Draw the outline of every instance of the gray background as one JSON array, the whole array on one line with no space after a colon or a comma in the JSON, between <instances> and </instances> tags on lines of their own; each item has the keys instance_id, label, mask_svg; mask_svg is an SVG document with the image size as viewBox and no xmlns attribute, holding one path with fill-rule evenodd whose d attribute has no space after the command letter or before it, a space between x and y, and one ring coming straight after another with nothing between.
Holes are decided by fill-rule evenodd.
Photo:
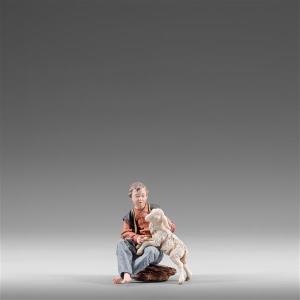
<instances>
[{"instance_id":1,"label":"gray background","mask_svg":"<svg viewBox=\"0 0 300 300\"><path fill-rule=\"evenodd\" d=\"M297 275L299 213L297 188L298 184L297 90L298 62L297 1L252 1L248 0L162 1L65 1L11 1L2 1L2 36L3 78L1 170L2 192L1 224L3 245L4 272L7 276L5 295L9 297L24 295L24 289L16 289L15 274L51 273L116 274L115 245L120 236L121 218L132 206L127 194L128 185L135 180L142 180L150 190L149 201L159 204L177 225L176 233L190 246L193 274L235 272L276 272L288 274L291 283Z\"/></svg>"}]
</instances>

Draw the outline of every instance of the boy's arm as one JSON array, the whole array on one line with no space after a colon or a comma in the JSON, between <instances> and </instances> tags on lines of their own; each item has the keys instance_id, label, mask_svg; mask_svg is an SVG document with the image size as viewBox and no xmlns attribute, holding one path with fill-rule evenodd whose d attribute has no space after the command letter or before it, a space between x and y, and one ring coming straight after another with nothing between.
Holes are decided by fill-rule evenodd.
<instances>
[{"instance_id":1,"label":"boy's arm","mask_svg":"<svg viewBox=\"0 0 300 300\"><path fill-rule=\"evenodd\" d=\"M132 229L129 224L125 221L123 221L122 229L121 234L121 238L126 239L130 238L131 239L135 241L137 244L137 239L139 235L140 234L136 234Z\"/></svg>"}]
</instances>

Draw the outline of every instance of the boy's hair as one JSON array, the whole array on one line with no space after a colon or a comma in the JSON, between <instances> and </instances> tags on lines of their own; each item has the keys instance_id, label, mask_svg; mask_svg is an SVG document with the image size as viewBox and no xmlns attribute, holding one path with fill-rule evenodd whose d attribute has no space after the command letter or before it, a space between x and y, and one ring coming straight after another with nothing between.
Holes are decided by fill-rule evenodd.
<instances>
[{"instance_id":1,"label":"boy's hair","mask_svg":"<svg viewBox=\"0 0 300 300\"><path fill-rule=\"evenodd\" d=\"M137 190L138 191L143 188L145 188L145 189L148 196L149 191L145 184L141 182L136 182L132 183L129 187L129 190L128 195L130 199L132 196L132 194L133 190Z\"/></svg>"}]
</instances>

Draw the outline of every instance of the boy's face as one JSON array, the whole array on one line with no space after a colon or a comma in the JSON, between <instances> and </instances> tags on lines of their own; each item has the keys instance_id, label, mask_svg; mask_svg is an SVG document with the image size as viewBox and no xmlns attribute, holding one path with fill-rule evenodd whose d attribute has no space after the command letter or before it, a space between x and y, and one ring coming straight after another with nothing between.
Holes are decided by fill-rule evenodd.
<instances>
[{"instance_id":1,"label":"boy's face","mask_svg":"<svg viewBox=\"0 0 300 300\"><path fill-rule=\"evenodd\" d=\"M132 197L131 197L134 207L141 209L145 206L148 197L147 192L145 188L141 188L139 191L135 190L132 191Z\"/></svg>"}]
</instances>

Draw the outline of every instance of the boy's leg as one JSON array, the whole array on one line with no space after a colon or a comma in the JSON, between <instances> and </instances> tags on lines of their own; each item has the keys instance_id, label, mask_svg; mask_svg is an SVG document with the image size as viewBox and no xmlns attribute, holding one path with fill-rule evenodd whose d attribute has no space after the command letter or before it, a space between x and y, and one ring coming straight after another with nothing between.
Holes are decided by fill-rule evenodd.
<instances>
[{"instance_id":1,"label":"boy's leg","mask_svg":"<svg viewBox=\"0 0 300 300\"><path fill-rule=\"evenodd\" d=\"M130 241L122 239L120 239L117 244L116 255L117 255L118 265L118 271L120 275L123 279L125 273L127 273L132 274L133 272L132 268L133 254L135 250L133 249L133 245Z\"/></svg>"},{"instance_id":2,"label":"boy's leg","mask_svg":"<svg viewBox=\"0 0 300 300\"><path fill-rule=\"evenodd\" d=\"M136 274L144 269L151 264L158 264L163 258L163 252L156 247L152 246L147 246L144 250L144 252L142 256L138 256L133 262L132 269L133 273L131 274Z\"/></svg>"}]
</instances>

